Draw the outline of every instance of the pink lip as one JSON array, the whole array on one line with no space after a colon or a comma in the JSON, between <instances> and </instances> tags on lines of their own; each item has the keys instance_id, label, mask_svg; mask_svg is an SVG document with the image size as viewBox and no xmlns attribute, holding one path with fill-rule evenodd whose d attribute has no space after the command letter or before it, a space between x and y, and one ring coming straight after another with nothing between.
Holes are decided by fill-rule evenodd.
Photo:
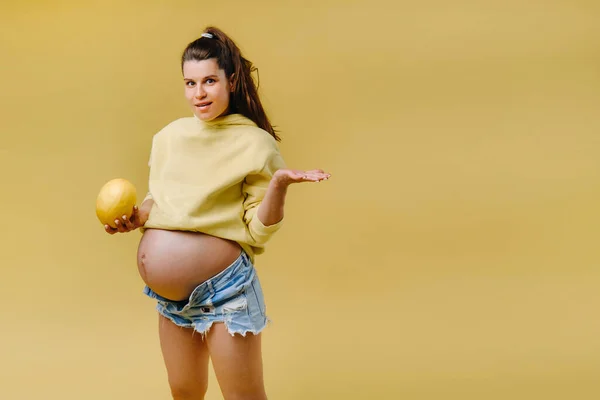
<instances>
[{"instance_id":1,"label":"pink lip","mask_svg":"<svg viewBox=\"0 0 600 400\"><path fill-rule=\"evenodd\" d=\"M205 102L201 103L195 104L196 107L200 107L205 106L212 104L212 102Z\"/></svg>"}]
</instances>

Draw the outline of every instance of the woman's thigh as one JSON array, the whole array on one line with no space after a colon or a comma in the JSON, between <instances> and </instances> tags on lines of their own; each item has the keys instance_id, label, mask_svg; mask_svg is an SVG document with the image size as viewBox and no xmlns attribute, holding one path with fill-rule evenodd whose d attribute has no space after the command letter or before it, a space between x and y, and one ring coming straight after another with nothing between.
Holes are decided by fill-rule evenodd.
<instances>
[{"instance_id":1,"label":"woman's thigh","mask_svg":"<svg viewBox=\"0 0 600 400\"><path fill-rule=\"evenodd\" d=\"M167 371L169 384L174 398L203 398L208 386L208 363L209 355L206 342L202 340L202 335L190 328L179 327L167 318L159 314L159 334L162 353Z\"/></svg>"}]
</instances>

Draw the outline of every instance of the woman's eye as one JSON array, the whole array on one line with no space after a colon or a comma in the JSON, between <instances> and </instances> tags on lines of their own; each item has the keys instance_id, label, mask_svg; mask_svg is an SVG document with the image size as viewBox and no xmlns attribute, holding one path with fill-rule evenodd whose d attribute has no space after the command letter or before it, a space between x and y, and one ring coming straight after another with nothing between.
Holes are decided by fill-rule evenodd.
<instances>
[{"instance_id":1,"label":"woman's eye","mask_svg":"<svg viewBox=\"0 0 600 400\"><path fill-rule=\"evenodd\" d=\"M186 82L186 86L190 87L193 86L194 86L195 82L191 81L187 81L189 82Z\"/></svg>"},{"instance_id":2,"label":"woman's eye","mask_svg":"<svg viewBox=\"0 0 600 400\"><path fill-rule=\"evenodd\" d=\"M211 84L213 84L215 81L212 79L208 79L207 78L206 83Z\"/></svg>"}]
</instances>

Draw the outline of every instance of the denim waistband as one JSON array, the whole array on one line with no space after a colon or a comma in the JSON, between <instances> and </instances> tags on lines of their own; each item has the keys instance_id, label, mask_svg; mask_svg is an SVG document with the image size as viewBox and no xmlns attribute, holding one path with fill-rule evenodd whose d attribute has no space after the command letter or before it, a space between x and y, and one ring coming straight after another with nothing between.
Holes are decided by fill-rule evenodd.
<instances>
[{"instance_id":1,"label":"denim waistband","mask_svg":"<svg viewBox=\"0 0 600 400\"><path fill-rule=\"evenodd\" d=\"M247 288L251 283L255 274L255 270L247 254L243 250L239 257L230 265L222 271L197 286L190 295L187 300L175 301L165 298L150 290L146 289L146 294L158 300L175 304L184 305L187 303L209 303L214 304L227 299L239 292Z\"/></svg>"}]
</instances>

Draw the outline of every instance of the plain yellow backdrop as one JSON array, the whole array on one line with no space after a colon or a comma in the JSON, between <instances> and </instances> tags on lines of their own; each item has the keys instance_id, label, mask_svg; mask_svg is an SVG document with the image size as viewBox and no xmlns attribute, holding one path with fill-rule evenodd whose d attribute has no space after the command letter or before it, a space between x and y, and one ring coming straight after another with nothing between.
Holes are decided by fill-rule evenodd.
<instances>
[{"instance_id":1,"label":"plain yellow backdrop","mask_svg":"<svg viewBox=\"0 0 600 400\"><path fill-rule=\"evenodd\" d=\"M0 300L0 398L8 400L55 399L169 399L169 393L158 343L155 304L144 296L134 259L140 232L114 236L105 234L94 213L95 198L102 184L115 177L129 178L143 195L147 188L147 161L152 135L173 119L191 114L184 100L179 64L180 51L210 23L229 33L259 69L261 96L283 139L281 150L290 168L323 168L334 175L328 182L290 188L284 226L257 261L272 323L263 335L266 382L270 399L480 399L597 399L600 395L599 250L600 156L600 3L582 0L518 1L275 1L2 1L0 16ZM221 398L212 370L208 400Z\"/></svg>"}]
</instances>

